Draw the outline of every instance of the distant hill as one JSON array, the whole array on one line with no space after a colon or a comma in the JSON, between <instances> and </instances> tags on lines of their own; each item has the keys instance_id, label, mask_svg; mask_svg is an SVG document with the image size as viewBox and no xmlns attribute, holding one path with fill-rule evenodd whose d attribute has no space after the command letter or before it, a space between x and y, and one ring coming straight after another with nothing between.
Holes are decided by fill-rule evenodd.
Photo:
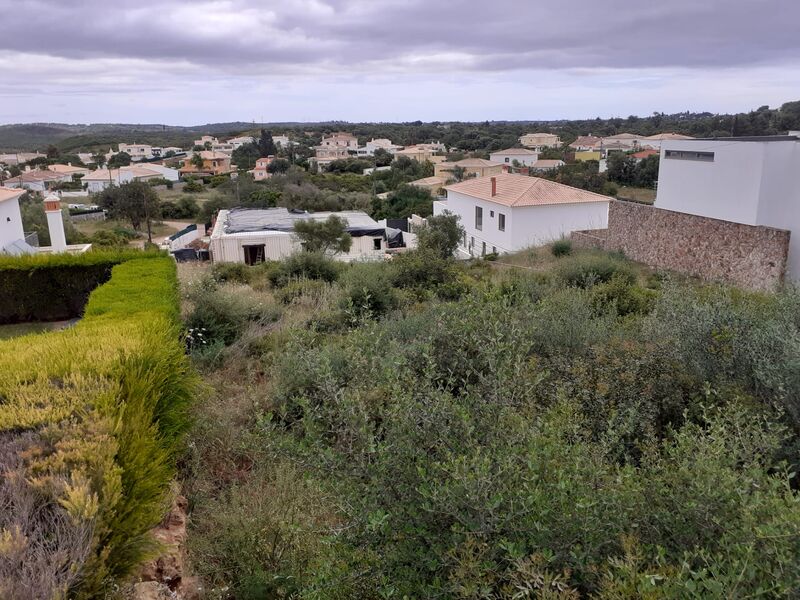
<instances>
[{"instance_id":1,"label":"distant hill","mask_svg":"<svg viewBox=\"0 0 800 600\"><path fill-rule=\"evenodd\" d=\"M45 150L49 145L55 145L63 151L92 150L121 142L135 142L159 145L175 145L184 146L203 134L226 136L253 129L256 125L244 122L232 122L201 125L185 127L159 124L79 124L45 123L0 125L0 152Z\"/></svg>"}]
</instances>

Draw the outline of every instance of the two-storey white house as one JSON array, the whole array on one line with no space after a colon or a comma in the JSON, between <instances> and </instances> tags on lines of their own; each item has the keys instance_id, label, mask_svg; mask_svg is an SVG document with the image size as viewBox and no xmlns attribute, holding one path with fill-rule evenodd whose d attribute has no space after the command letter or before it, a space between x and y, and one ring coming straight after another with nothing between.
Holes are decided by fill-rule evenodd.
<instances>
[{"instance_id":1,"label":"two-storey white house","mask_svg":"<svg viewBox=\"0 0 800 600\"><path fill-rule=\"evenodd\" d=\"M788 251L787 276L800 281L800 131L783 136L680 140L662 140L657 196L654 205L658 208L743 224L767 226L791 231Z\"/></svg>"},{"instance_id":2,"label":"two-storey white house","mask_svg":"<svg viewBox=\"0 0 800 600\"><path fill-rule=\"evenodd\" d=\"M463 256L481 256L492 252L507 253L550 242L569 235L572 231L606 228L608 219L609 197L540 178L516 174L504 173L492 176L470 179L445 187L447 200L434 202L434 214L442 214L446 211L458 215L465 232L459 250Z\"/></svg>"},{"instance_id":3,"label":"two-storey white house","mask_svg":"<svg viewBox=\"0 0 800 600\"><path fill-rule=\"evenodd\" d=\"M538 160L539 152L525 148L510 148L505 150L497 151L490 153L490 159L492 162L512 165L516 162L521 166L531 166Z\"/></svg>"}]
</instances>

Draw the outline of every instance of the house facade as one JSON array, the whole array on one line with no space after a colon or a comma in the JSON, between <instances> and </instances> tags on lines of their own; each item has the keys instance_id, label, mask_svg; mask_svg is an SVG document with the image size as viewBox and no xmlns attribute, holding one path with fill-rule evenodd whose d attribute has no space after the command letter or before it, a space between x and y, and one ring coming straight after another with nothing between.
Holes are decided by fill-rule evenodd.
<instances>
[{"instance_id":1,"label":"house facade","mask_svg":"<svg viewBox=\"0 0 800 600\"><path fill-rule=\"evenodd\" d=\"M153 158L154 156L152 146L147 144L135 144L137 143L130 144L120 143L118 149L120 153L124 152L130 155L132 161L139 161Z\"/></svg>"},{"instance_id":2,"label":"house facade","mask_svg":"<svg viewBox=\"0 0 800 600\"><path fill-rule=\"evenodd\" d=\"M373 138L362 147L357 148L357 156L373 156L376 150L381 149L391 154L393 154L402 148L402 146L395 145L389 139L383 138L375 139Z\"/></svg>"},{"instance_id":3,"label":"house facade","mask_svg":"<svg viewBox=\"0 0 800 600\"><path fill-rule=\"evenodd\" d=\"M557 147L561 145L561 139L556 135L548 133L529 133L519 137L520 144L525 147L536 150L539 150L544 148Z\"/></svg>"},{"instance_id":4,"label":"house facade","mask_svg":"<svg viewBox=\"0 0 800 600\"><path fill-rule=\"evenodd\" d=\"M200 151L195 153L201 157L202 161L202 166L195 165L191 158L184 160L183 164L179 170L180 176L210 176L227 174L232 172L231 159L229 155L223 153L212 151Z\"/></svg>"},{"instance_id":5,"label":"house facade","mask_svg":"<svg viewBox=\"0 0 800 600\"><path fill-rule=\"evenodd\" d=\"M299 221L316 220L325 220L333 214L347 221L347 230L353 238L349 252L335 255L335 259L347 262L357 260L378 260L384 257L387 247L387 228L380 225L365 213L358 211L303 213L290 211L285 208L255 209L243 209L219 210L210 238L209 249L213 262L231 262L253 264L267 260L279 260L303 249L299 239L294 233L294 224Z\"/></svg>"},{"instance_id":6,"label":"house facade","mask_svg":"<svg viewBox=\"0 0 800 600\"><path fill-rule=\"evenodd\" d=\"M13 243L25 238L19 204L19 198L24 193L24 189L15 189L0 187L0 253L5 252L8 247Z\"/></svg>"},{"instance_id":7,"label":"house facade","mask_svg":"<svg viewBox=\"0 0 800 600\"><path fill-rule=\"evenodd\" d=\"M521 166L532 166L538 159L539 153L533 150L522 148L511 148L490 153L490 161L498 163L513 165L515 161Z\"/></svg>"},{"instance_id":8,"label":"house facade","mask_svg":"<svg viewBox=\"0 0 800 600\"><path fill-rule=\"evenodd\" d=\"M445 187L447 196L445 201L434 201L434 215L442 214L446 211L458 215L465 230L459 249L461 256L481 256L492 252L507 253L550 242L568 235L573 231L607 227L609 197L535 177L505 173L500 175L471 179Z\"/></svg>"},{"instance_id":9,"label":"house facade","mask_svg":"<svg viewBox=\"0 0 800 600\"><path fill-rule=\"evenodd\" d=\"M270 178L272 174L269 172L268 168L275 158L272 154L270 156L257 159L254 167L255 168L249 171L255 181L262 181Z\"/></svg>"},{"instance_id":10,"label":"house facade","mask_svg":"<svg viewBox=\"0 0 800 600\"><path fill-rule=\"evenodd\" d=\"M800 140L800 131L797 135L760 137L681 140L664 140L662 144L657 195L655 203L656 208L747 225L771 227L790 231L786 274L792 279L800 281Z\"/></svg>"},{"instance_id":11,"label":"house facade","mask_svg":"<svg viewBox=\"0 0 800 600\"><path fill-rule=\"evenodd\" d=\"M565 165L564 161L556 159L539 159L532 165L531 170L535 173L539 173L546 172L552 170L557 169Z\"/></svg>"},{"instance_id":12,"label":"house facade","mask_svg":"<svg viewBox=\"0 0 800 600\"><path fill-rule=\"evenodd\" d=\"M7 179L3 185L12 188L19 188L31 191L44 192L62 183L67 183L72 181L72 176L69 174L53 172L49 170L30 169L25 171L18 176Z\"/></svg>"},{"instance_id":13,"label":"house facade","mask_svg":"<svg viewBox=\"0 0 800 600\"><path fill-rule=\"evenodd\" d=\"M602 142L602 138L591 135L586 135L584 136L578 136L575 141L569 144L569 148L577 152L598 150Z\"/></svg>"}]
</instances>

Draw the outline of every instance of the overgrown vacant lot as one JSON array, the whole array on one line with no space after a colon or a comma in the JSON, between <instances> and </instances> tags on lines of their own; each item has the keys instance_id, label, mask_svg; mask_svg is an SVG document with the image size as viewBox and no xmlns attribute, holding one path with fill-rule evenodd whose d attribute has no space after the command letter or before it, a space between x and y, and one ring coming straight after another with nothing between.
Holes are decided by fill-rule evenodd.
<instances>
[{"instance_id":1,"label":"overgrown vacant lot","mask_svg":"<svg viewBox=\"0 0 800 600\"><path fill-rule=\"evenodd\" d=\"M184 475L191 506L190 556L211 598L795 598L800 592L800 503L796 487L800 412L800 294L792 289L771 296L669 279L614 256L573 252L562 242L556 258L545 248L506 261L530 268L495 267L485 261L459 265L427 248L386 263L342 266L310 254L256 267L233 265L184 269L185 313L192 353L210 385L199 407Z\"/></svg>"}]
</instances>

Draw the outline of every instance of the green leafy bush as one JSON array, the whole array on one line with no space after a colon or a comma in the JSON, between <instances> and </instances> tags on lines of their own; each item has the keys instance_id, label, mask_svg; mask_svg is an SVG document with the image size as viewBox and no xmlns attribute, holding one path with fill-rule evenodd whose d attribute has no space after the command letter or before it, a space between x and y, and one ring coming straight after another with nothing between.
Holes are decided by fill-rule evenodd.
<instances>
[{"instance_id":1,"label":"green leafy bush","mask_svg":"<svg viewBox=\"0 0 800 600\"><path fill-rule=\"evenodd\" d=\"M353 322L359 322L368 319L381 317L398 306L398 298L392 286L391 275L382 263L366 264L352 264L339 281L344 293L340 307L347 313Z\"/></svg>"},{"instance_id":2,"label":"green leafy bush","mask_svg":"<svg viewBox=\"0 0 800 600\"><path fill-rule=\"evenodd\" d=\"M556 272L567 285L586 288L596 284L610 281L614 275L625 281L634 282L636 278L635 273L629 263L621 259L608 254L579 254L563 259L556 268Z\"/></svg>"},{"instance_id":3,"label":"green leafy bush","mask_svg":"<svg viewBox=\"0 0 800 600\"><path fill-rule=\"evenodd\" d=\"M551 247L552 254L557 257L565 256L571 254L572 250L572 245L570 240L565 238L554 241Z\"/></svg>"},{"instance_id":4,"label":"green leafy bush","mask_svg":"<svg viewBox=\"0 0 800 600\"><path fill-rule=\"evenodd\" d=\"M254 273L251 267L243 263L236 263L220 262L213 265L211 271L211 276L213 280L220 283L231 282L243 284L251 283Z\"/></svg>"},{"instance_id":5,"label":"green leafy bush","mask_svg":"<svg viewBox=\"0 0 800 600\"><path fill-rule=\"evenodd\" d=\"M290 256L280 263L280 268L267 272L267 277L272 285L276 287L282 287L293 280L304 278L332 282L338 279L341 268L336 262L320 253L300 252Z\"/></svg>"}]
</instances>

